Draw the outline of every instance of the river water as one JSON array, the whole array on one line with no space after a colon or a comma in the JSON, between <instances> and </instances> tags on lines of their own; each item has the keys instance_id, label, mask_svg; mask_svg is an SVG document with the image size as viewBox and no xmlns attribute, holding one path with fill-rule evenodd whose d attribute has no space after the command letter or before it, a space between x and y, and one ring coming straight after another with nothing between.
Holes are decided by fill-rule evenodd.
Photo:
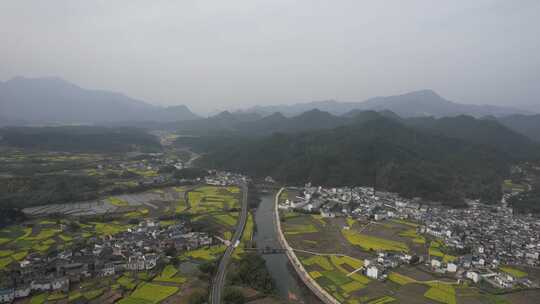
<instances>
[{"instance_id":1,"label":"river water","mask_svg":"<svg viewBox=\"0 0 540 304\"><path fill-rule=\"evenodd\" d=\"M285 254L271 254L269 255L263 255L268 269L276 284L278 295L281 299L286 300L296 303L320 303L297 277ZM274 206L274 194L266 194L262 195L260 204L255 214L256 231L253 236L258 248L263 248L267 247L276 248L280 248L273 220Z\"/></svg>"}]
</instances>

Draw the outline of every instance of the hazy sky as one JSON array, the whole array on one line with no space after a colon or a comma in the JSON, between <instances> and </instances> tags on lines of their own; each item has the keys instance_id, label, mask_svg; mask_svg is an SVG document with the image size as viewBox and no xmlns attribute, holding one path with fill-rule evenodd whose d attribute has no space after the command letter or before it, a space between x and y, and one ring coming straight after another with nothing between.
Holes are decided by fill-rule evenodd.
<instances>
[{"instance_id":1,"label":"hazy sky","mask_svg":"<svg viewBox=\"0 0 540 304\"><path fill-rule=\"evenodd\" d=\"M359 101L378 95L389 95L427 88L433 89L448 99L464 103L515 104L540 104L540 0L476 0L426 1L400 0L390 1L334 0L330 1L258 0L177 0L173 1L141 0L34 0L0 0L0 81L17 76L57 76L86 87L118 91L157 104L185 104L199 112L256 105L299 102L328 99Z\"/></svg>"}]
</instances>

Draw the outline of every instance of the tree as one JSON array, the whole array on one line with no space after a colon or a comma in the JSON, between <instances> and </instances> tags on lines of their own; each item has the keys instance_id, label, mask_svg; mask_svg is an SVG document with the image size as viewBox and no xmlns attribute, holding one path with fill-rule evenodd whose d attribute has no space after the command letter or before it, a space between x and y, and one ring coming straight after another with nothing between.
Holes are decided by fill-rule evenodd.
<instances>
[{"instance_id":1,"label":"tree","mask_svg":"<svg viewBox=\"0 0 540 304\"><path fill-rule=\"evenodd\" d=\"M216 263L214 262L207 262L200 265L199 266L199 270L204 273L206 274L210 274L210 275L214 274L217 268Z\"/></svg>"},{"instance_id":2,"label":"tree","mask_svg":"<svg viewBox=\"0 0 540 304\"><path fill-rule=\"evenodd\" d=\"M202 292L196 291L189 296L188 303L191 304L202 304L207 303L207 296L206 294Z\"/></svg>"},{"instance_id":3,"label":"tree","mask_svg":"<svg viewBox=\"0 0 540 304\"><path fill-rule=\"evenodd\" d=\"M240 261L237 267L230 274L230 281L234 284L248 286L266 294L272 294L275 290L275 283L267 269L265 260L260 255L253 253L249 254L245 254Z\"/></svg>"},{"instance_id":4,"label":"tree","mask_svg":"<svg viewBox=\"0 0 540 304\"><path fill-rule=\"evenodd\" d=\"M245 297L239 289L231 287L227 287L225 291L224 298L224 303L227 304L244 304L246 301Z\"/></svg>"}]
</instances>

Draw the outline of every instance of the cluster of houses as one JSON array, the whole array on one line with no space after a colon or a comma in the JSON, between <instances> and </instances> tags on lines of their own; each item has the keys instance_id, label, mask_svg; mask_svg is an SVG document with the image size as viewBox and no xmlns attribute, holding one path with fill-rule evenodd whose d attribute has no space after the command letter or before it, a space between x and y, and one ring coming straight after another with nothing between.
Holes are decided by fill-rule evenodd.
<instances>
[{"instance_id":1,"label":"cluster of houses","mask_svg":"<svg viewBox=\"0 0 540 304\"><path fill-rule=\"evenodd\" d=\"M156 221L146 220L124 232L109 236L97 238L91 238L86 248L68 249L47 257L37 253L32 253L24 260L17 264L13 264L8 271L7 280L0 285L0 303L10 303L15 299L27 297L33 292L52 291L68 291L71 284L80 282L88 278L113 276L126 271L148 271L153 269L157 266L160 259L166 259L166 251L172 248L179 251L190 250L212 245L215 239L205 233L192 231L183 223L178 223L164 227Z\"/></svg>"},{"instance_id":2,"label":"cluster of houses","mask_svg":"<svg viewBox=\"0 0 540 304\"><path fill-rule=\"evenodd\" d=\"M366 276L370 278L378 280L382 280L386 279L389 272L389 270L399 267L400 265L407 264L407 265L416 264L422 262L422 258L418 256L414 255L410 255L405 253L397 253L379 252L376 259L365 259L364 262L363 271Z\"/></svg>"},{"instance_id":3,"label":"cluster of houses","mask_svg":"<svg viewBox=\"0 0 540 304\"><path fill-rule=\"evenodd\" d=\"M465 209L430 208L429 212L421 214L415 218L425 226L420 231L443 240L445 246L459 252L463 251L471 254L473 259L481 262L481 266L497 267L501 264L514 265L540 266L540 220L529 216L515 216L505 208L498 208L472 203L470 207Z\"/></svg>"},{"instance_id":4,"label":"cluster of houses","mask_svg":"<svg viewBox=\"0 0 540 304\"><path fill-rule=\"evenodd\" d=\"M469 254L459 258L458 260L446 263L437 258L432 258L430 264L432 270L438 273L445 273L453 276L459 280L468 279L474 283L485 282L491 285L492 287L500 289L512 288L520 285L529 288L536 288L540 287L539 284L526 277L520 277L516 275L499 270L499 268L492 266L486 266L485 261L482 259Z\"/></svg>"},{"instance_id":5,"label":"cluster of houses","mask_svg":"<svg viewBox=\"0 0 540 304\"><path fill-rule=\"evenodd\" d=\"M367 221L378 221L386 219L408 219L420 223L416 232L436 239L456 256L456 260L446 263L439 257L426 256L425 260L434 272L453 274L458 278L469 279L476 283L483 280L499 288L509 288L521 283L528 287L537 285L526 278L518 278L497 270L502 265L515 265L540 267L540 219L529 215L525 216L513 214L512 210L504 204L494 206L481 204L477 201L469 201L469 208L457 209L448 208L439 204L425 204L419 199L407 199L393 193L381 192L369 187L359 187L329 188L317 187L307 184L304 188L296 189L299 194L294 200L290 198L278 204L280 209L293 210L319 214L324 217L346 216ZM382 253L377 260L366 263L365 272L367 276L379 279L400 260L404 258Z\"/></svg>"},{"instance_id":6,"label":"cluster of houses","mask_svg":"<svg viewBox=\"0 0 540 304\"><path fill-rule=\"evenodd\" d=\"M248 178L242 175L230 172L211 170L209 172L209 176L205 177L205 183L209 185L218 186L223 186L238 185L248 183Z\"/></svg>"}]
</instances>

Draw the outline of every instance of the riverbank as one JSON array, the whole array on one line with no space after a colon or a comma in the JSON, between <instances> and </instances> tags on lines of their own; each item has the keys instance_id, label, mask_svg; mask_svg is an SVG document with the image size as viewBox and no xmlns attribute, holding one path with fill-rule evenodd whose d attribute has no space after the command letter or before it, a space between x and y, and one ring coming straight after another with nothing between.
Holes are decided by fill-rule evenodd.
<instances>
[{"instance_id":1,"label":"riverbank","mask_svg":"<svg viewBox=\"0 0 540 304\"><path fill-rule=\"evenodd\" d=\"M281 194L286 188L281 188L275 197L274 206L274 221L276 228L278 239L280 243L282 248L286 249L286 254L288 258L290 263L294 268L300 278L304 283L323 303L328 304L342 304L338 301L327 292L319 286L315 280L309 275L296 255L292 247L290 247L282 231L281 226L280 217L279 219L278 201Z\"/></svg>"},{"instance_id":2,"label":"riverbank","mask_svg":"<svg viewBox=\"0 0 540 304\"><path fill-rule=\"evenodd\" d=\"M263 256L269 271L276 284L276 296L288 303L301 303L318 304L322 303L318 299L303 283L292 266L290 265L288 257L284 254L268 254ZM260 196L261 201L255 213L254 219L256 228L254 234L254 240L258 248L280 248L281 246L278 240L274 213L274 202L275 192L271 192Z\"/></svg>"}]
</instances>

